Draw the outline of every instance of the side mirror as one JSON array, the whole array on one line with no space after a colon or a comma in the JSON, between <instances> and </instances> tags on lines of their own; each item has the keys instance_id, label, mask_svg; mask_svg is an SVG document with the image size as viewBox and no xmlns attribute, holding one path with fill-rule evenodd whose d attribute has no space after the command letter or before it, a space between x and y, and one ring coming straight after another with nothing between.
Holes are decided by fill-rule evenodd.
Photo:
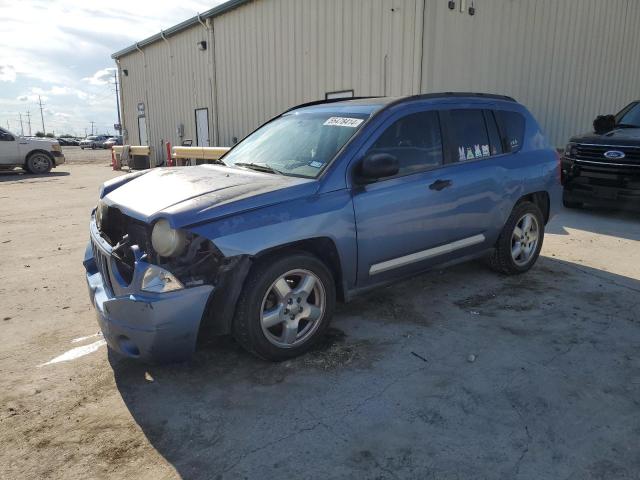
<instances>
[{"instance_id":1,"label":"side mirror","mask_svg":"<svg viewBox=\"0 0 640 480\"><path fill-rule=\"evenodd\" d=\"M365 183L396 175L399 171L399 164L398 160L395 156L385 153L376 153L367 155L363 158L357 170L357 175L360 180Z\"/></svg>"},{"instance_id":2,"label":"side mirror","mask_svg":"<svg viewBox=\"0 0 640 480\"><path fill-rule=\"evenodd\" d=\"M607 133L614 129L616 124L616 120L614 115L601 115L596 118L593 123L594 131L597 134L602 134Z\"/></svg>"}]
</instances>

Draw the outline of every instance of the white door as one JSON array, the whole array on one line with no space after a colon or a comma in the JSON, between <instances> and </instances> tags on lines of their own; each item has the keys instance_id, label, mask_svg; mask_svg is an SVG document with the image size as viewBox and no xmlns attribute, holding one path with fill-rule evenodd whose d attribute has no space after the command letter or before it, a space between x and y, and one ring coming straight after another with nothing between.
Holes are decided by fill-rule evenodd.
<instances>
[{"instance_id":1,"label":"white door","mask_svg":"<svg viewBox=\"0 0 640 480\"><path fill-rule=\"evenodd\" d=\"M140 140L139 145L144 146L148 145L147 131L146 124L146 118L143 116L139 117L138 116L138 120L139 140Z\"/></svg>"},{"instance_id":2,"label":"white door","mask_svg":"<svg viewBox=\"0 0 640 480\"><path fill-rule=\"evenodd\" d=\"M210 147L209 138L208 108L205 108L196 110L196 140L198 146L206 147Z\"/></svg>"},{"instance_id":3,"label":"white door","mask_svg":"<svg viewBox=\"0 0 640 480\"><path fill-rule=\"evenodd\" d=\"M9 132L5 130L0 128L0 164L14 164L21 163L18 158L18 138Z\"/></svg>"}]
</instances>

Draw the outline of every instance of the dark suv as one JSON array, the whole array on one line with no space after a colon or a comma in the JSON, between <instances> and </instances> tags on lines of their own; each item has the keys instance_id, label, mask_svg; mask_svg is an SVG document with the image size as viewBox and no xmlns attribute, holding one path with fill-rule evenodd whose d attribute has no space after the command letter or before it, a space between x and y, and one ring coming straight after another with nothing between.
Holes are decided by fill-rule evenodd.
<instances>
[{"instance_id":1,"label":"dark suv","mask_svg":"<svg viewBox=\"0 0 640 480\"><path fill-rule=\"evenodd\" d=\"M597 204L624 209L640 208L640 101L634 101L617 114L598 118L594 123L594 132L571 138L566 148L562 164L562 178L564 186L563 202L567 208L580 208L585 203Z\"/></svg>"}]
</instances>

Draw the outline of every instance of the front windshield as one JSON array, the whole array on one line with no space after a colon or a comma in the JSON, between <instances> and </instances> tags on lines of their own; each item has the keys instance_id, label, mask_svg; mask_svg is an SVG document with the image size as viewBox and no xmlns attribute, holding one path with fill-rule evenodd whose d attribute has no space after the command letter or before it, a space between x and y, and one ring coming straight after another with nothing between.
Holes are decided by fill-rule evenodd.
<instances>
[{"instance_id":1,"label":"front windshield","mask_svg":"<svg viewBox=\"0 0 640 480\"><path fill-rule=\"evenodd\" d=\"M315 178L345 144L361 127L367 116L362 114L355 114L315 112L286 114L267 124L249 136L222 158L225 164L239 167L261 169L287 175Z\"/></svg>"},{"instance_id":2,"label":"front windshield","mask_svg":"<svg viewBox=\"0 0 640 480\"><path fill-rule=\"evenodd\" d=\"M632 127L636 127L640 128L640 103L637 103L623 115L619 118L616 119L616 124L619 125Z\"/></svg>"}]
</instances>

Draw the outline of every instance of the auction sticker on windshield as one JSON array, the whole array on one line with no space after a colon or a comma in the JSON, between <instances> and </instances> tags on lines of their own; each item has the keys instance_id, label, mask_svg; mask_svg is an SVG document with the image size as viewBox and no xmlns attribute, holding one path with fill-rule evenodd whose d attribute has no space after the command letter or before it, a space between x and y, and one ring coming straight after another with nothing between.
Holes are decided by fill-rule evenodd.
<instances>
[{"instance_id":1,"label":"auction sticker on windshield","mask_svg":"<svg viewBox=\"0 0 640 480\"><path fill-rule=\"evenodd\" d=\"M364 121L363 119L342 117L331 117L323 124L326 126L336 126L353 128L357 128Z\"/></svg>"}]
</instances>

